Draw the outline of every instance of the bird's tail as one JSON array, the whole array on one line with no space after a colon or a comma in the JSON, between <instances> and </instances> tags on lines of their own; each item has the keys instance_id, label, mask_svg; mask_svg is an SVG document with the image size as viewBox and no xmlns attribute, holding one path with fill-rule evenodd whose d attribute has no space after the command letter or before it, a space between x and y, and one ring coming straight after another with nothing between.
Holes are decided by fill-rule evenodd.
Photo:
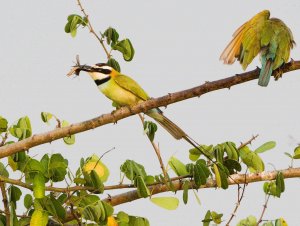
<instances>
[{"instance_id":1,"label":"bird's tail","mask_svg":"<svg viewBox=\"0 0 300 226\"><path fill-rule=\"evenodd\" d=\"M264 60L263 58L262 62L262 66L259 77L258 84L259 85L265 87L267 86L270 80L271 74L272 76L273 66L273 60L269 58L270 59Z\"/></svg>"},{"instance_id":2,"label":"bird's tail","mask_svg":"<svg viewBox=\"0 0 300 226\"><path fill-rule=\"evenodd\" d=\"M200 147L200 146L202 146L189 136L179 127L169 119L165 116L163 115L161 110L157 108L155 109L153 109L148 112L147 111L147 115L153 118L157 122L172 135L175 139L180 140L178 139L183 139L193 146L195 148L198 150L211 161L214 162L208 154L203 151Z\"/></svg>"},{"instance_id":3,"label":"bird's tail","mask_svg":"<svg viewBox=\"0 0 300 226\"><path fill-rule=\"evenodd\" d=\"M156 109L153 109L148 112L147 111L147 115L151 117L165 129L176 139L178 140L186 136L186 133L179 127L169 119L165 116L164 116L162 112L159 108L154 108Z\"/></svg>"}]
</instances>

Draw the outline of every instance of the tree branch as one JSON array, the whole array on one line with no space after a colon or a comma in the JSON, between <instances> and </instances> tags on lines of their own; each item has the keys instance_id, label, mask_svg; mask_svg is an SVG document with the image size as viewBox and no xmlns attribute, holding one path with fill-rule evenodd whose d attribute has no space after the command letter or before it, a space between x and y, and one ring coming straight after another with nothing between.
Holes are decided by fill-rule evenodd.
<instances>
[{"instance_id":1,"label":"tree branch","mask_svg":"<svg viewBox=\"0 0 300 226\"><path fill-rule=\"evenodd\" d=\"M96 118L79 123L76 123L64 128L60 128L44 133L34 135L31 137L15 143L0 147L0 158L6 157L21 151L30 149L30 148L62 138L74 134L82 132L102 126L109 123L114 123L119 120L142 112L146 112L151 109L157 107L164 106L191 98L200 96L206 93L221 89L227 88L256 79L257 79L260 71L258 68L254 70L245 73L222 79L210 82L207 82L202 85L189 89L173 93L157 98L148 100L130 107L123 107L109 114L104 114ZM300 69L300 61L291 61L278 69L284 73ZM274 73L276 74L277 69Z\"/></svg>"},{"instance_id":2,"label":"tree branch","mask_svg":"<svg viewBox=\"0 0 300 226\"><path fill-rule=\"evenodd\" d=\"M5 183L1 181L0 184L1 191L2 195L2 200L4 207L4 211L6 219L6 226L9 226L10 224L10 212L9 208L7 195L5 187Z\"/></svg>"},{"instance_id":3,"label":"tree branch","mask_svg":"<svg viewBox=\"0 0 300 226\"><path fill-rule=\"evenodd\" d=\"M260 181L267 181L275 179L278 172L279 171L272 171L259 173L243 174L237 174L231 175L232 179L228 179L229 185L240 184L245 184L252 183ZM136 200L141 198L138 194L137 190L134 190L110 197L103 200L101 200L107 202L113 206L122 204ZM280 170L283 174L284 178L294 178L300 176L300 168L289 168L284 170ZM152 195L169 191L169 186L160 184L158 185L150 186L149 189ZM205 185L200 186L200 188L197 188L193 182L190 187L191 188L197 189L212 188L216 188L217 186L215 180L209 179ZM182 181L176 181L172 183L175 191L182 190Z\"/></svg>"}]
</instances>

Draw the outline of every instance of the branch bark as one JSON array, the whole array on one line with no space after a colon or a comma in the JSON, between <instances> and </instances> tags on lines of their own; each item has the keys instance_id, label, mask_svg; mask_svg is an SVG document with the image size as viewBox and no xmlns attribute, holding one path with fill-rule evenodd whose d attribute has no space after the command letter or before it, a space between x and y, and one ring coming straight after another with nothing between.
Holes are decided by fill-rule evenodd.
<instances>
[{"instance_id":1,"label":"branch bark","mask_svg":"<svg viewBox=\"0 0 300 226\"><path fill-rule=\"evenodd\" d=\"M221 89L227 88L259 78L258 77L260 71L257 67L257 69L247 72L226 78L210 82L207 82L199 86L189 89L173 93L157 98L148 100L133 106L127 107L123 107L109 114L104 114L93 119L78 123L73 124L67 127L57 129L44 133L34 135L31 137L15 143L0 147L0 159L24 150L27 150L33 147L59 139L74 134L82 132L111 123L115 123L119 120L142 112L146 112L151 109L157 107L164 106L191 98L200 96L206 93ZM300 61L292 61L279 68L278 70L284 73L300 69ZM274 72L276 75L277 71Z\"/></svg>"},{"instance_id":2,"label":"branch bark","mask_svg":"<svg viewBox=\"0 0 300 226\"><path fill-rule=\"evenodd\" d=\"M231 175L231 178L228 179L229 185L242 184L255 183L253 182L275 180L278 171L270 171L268 172L257 173L245 174L239 174ZM141 198L138 194L137 190L134 190L110 197L103 200L101 200L107 202L113 206L115 206L133 201ZM284 178L295 178L300 176L300 167L298 168L291 168L280 170L283 174ZM163 185L159 184L161 185L156 185L149 187L152 195L169 191L168 185ZM189 188L200 189L209 188L213 188L217 187L215 180L209 179L207 183L199 188L197 188L193 182ZM175 181L173 183L175 191L182 190L182 181Z\"/></svg>"}]
</instances>

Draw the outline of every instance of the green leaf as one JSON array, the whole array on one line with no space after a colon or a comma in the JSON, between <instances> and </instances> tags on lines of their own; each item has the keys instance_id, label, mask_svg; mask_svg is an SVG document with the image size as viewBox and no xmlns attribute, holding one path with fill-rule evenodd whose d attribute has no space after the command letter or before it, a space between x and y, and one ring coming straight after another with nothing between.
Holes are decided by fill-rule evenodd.
<instances>
[{"instance_id":1,"label":"green leaf","mask_svg":"<svg viewBox=\"0 0 300 226\"><path fill-rule=\"evenodd\" d=\"M33 199L31 195L30 194L26 194L24 198L24 204L25 208L29 209L33 204Z\"/></svg>"},{"instance_id":2,"label":"green leaf","mask_svg":"<svg viewBox=\"0 0 300 226\"><path fill-rule=\"evenodd\" d=\"M147 175L144 180L147 185L152 184L156 181L155 180L153 176L149 175Z\"/></svg>"},{"instance_id":3,"label":"green leaf","mask_svg":"<svg viewBox=\"0 0 300 226\"><path fill-rule=\"evenodd\" d=\"M292 159L293 159L293 157L290 153L286 152L284 152L285 155ZM299 157L300 159L300 154Z\"/></svg>"},{"instance_id":4,"label":"green leaf","mask_svg":"<svg viewBox=\"0 0 300 226\"><path fill-rule=\"evenodd\" d=\"M118 211L117 217L120 222L125 223L129 223L129 218L128 214L124 213L126 212L121 211L119 213Z\"/></svg>"},{"instance_id":5,"label":"green leaf","mask_svg":"<svg viewBox=\"0 0 300 226\"><path fill-rule=\"evenodd\" d=\"M13 202L16 207L16 203L20 198L22 194L21 190L17 187L13 185L11 186L10 186L8 190L9 198L9 202Z\"/></svg>"},{"instance_id":6,"label":"green leaf","mask_svg":"<svg viewBox=\"0 0 300 226\"><path fill-rule=\"evenodd\" d=\"M256 226L257 222L256 217L251 215L245 219L242 220L238 222L239 223L235 226Z\"/></svg>"},{"instance_id":7,"label":"green leaf","mask_svg":"<svg viewBox=\"0 0 300 226\"><path fill-rule=\"evenodd\" d=\"M92 157L87 159L87 160L82 168L83 174L85 178L84 179L88 181L86 182L91 182L87 176L91 173L92 170L95 170L102 182L104 182L108 179L109 175L109 171L105 164L103 163L97 155L92 155Z\"/></svg>"},{"instance_id":8,"label":"green leaf","mask_svg":"<svg viewBox=\"0 0 300 226\"><path fill-rule=\"evenodd\" d=\"M137 176L135 179L135 184L137 188L137 192L140 198L141 197L145 198L149 196L150 196L151 193L150 192L144 180L141 176Z\"/></svg>"},{"instance_id":9,"label":"green leaf","mask_svg":"<svg viewBox=\"0 0 300 226\"><path fill-rule=\"evenodd\" d=\"M280 219L276 219L275 224L275 226L288 226L287 222L282 218L278 218Z\"/></svg>"},{"instance_id":10,"label":"green leaf","mask_svg":"<svg viewBox=\"0 0 300 226\"><path fill-rule=\"evenodd\" d=\"M131 216L129 217L129 221L128 225L131 226L150 226L149 221L147 219L140 217Z\"/></svg>"},{"instance_id":11,"label":"green leaf","mask_svg":"<svg viewBox=\"0 0 300 226\"><path fill-rule=\"evenodd\" d=\"M115 69L116 71L121 72L121 69L119 63L113 58L109 58L107 62L107 66L108 65Z\"/></svg>"},{"instance_id":12,"label":"green leaf","mask_svg":"<svg viewBox=\"0 0 300 226\"><path fill-rule=\"evenodd\" d=\"M191 183L187 180L185 180L183 184L183 200L184 204L187 204L188 200L188 192L190 184Z\"/></svg>"},{"instance_id":13,"label":"green leaf","mask_svg":"<svg viewBox=\"0 0 300 226\"><path fill-rule=\"evenodd\" d=\"M57 218L62 220L65 219L66 211L65 209L59 201L54 198L53 194L51 194L50 197L50 201L51 201L53 206L55 210L55 215L53 215Z\"/></svg>"},{"instance_id":14,"label":"green leaf","mask_svg":"<svg viewBox=\"0 0 300 226\"><path fill-rule=\"evenodd\" d=\"M257 148L254 152L257 153L262 153L269 150L274 148L276 146L276 142L274 141L270 141L265 143L264 144Z\"/></svg>"},{"instance_id":15,"label":"green leaf","mask_svg":"<svg viewBox=\"0 0 300 226\"><path fill-rule=\"evenodd\" d=\"M226 159L224 162L224 166L228 169L230 174L232 174L236 173L236 171L240 172L242 168L241 167L240 163L238 161L231 159Z\"/></svg>"},{"instance_id":16,"label":"green leaf","mask_svg":"<svg viewBox=\"0 0 300 226\"><path fill-rule=\"evenodd\" d=\"M68 161L67 159L64 159L62 155L57 153L52 155L51 156L49 160L48 167L49 179L50 177L52 181L55 182L63 181L64 180L67 173Z\"/></svg>"},{"instance_id":17,"label":"green leaf","mask_svg":"<svg viewBox=\"0 0 300 226\"><path fill-rule=\"evenodd\" d=\"M53 116L51 113L47 112L41 112L41 117L43 122L48 123L50 119L51 120Z\"/></svg>"},{"instance_id":18,"label":"green leaf","mask_svg":"<svg viewBox=\"0 0 300 226\"><path fill-rule=\"evenodd\" d=\"M9 129L10 134L15 137L19 139L20 140L30 137L32 134L32 130L30 121L28 117L26 116L21 118L20 118L17 123L17 124L11 126Z\"/></svg>"},{"instance_id":19,"label":"green leaf","mask_svg":"<svg viewBox=\"0 0 300 226\"><path fill-rule=\"evenodd\" d=\"M67 145L71 145L75 143L75 135L73 134L74 135L67 136L63 138L63 140ZM63 126L61 127L65 127L69 126L69 123L67 121L63 120L61 125Z\"/></svg>"},{"instance_id":20,"label":"green leaf","mask_svg":"<svg viewBox=\"0 0 300 226\"><path fill-rule=\"evenodd\" d=\"M155 134L157 130L157 125L153 122L149 121L145 121L144 124L144 131L147 135L152 143L153 139L154 141Z\"/></svg>"},{"instance_id":21,"label":"green leaf","mask_svg":"<svg viewBox=\"0 0 300 226\"><path fill-rule=\"evenodd\" d=\"M155 197L150 199L152 203L156 204L158 206L168 210L173 210L177 209L177 208L179 204L179 200L177 198L173 197Z\"/></svg>"},{"instance_id":22,"label":"green leaf","mask_svg":"<svg viewBox=\"0 0 300 226\"><path fill-rule=\"evenodd\" d=\"M123 172L128 179L132 181L138 176L142 176L140 177L145 178L147 176L146 172L144 168L141 164L139 164L132 160L126 160L120 167L121 172Z\"/></svg>"},{"instance_id":23,"label":"green leaf","mask_svg":"<svg viewBox=\"0 0 300 226\"><path fill-rule=\"evenodd\" d=\"M218 166L215 164L213 164L213 166L215 177L216 183L218 188L219 186L219 189L222 185L221 177Z\"/></svg>"},{"instance_id":24,"label":"green leaf","mask_svg":"<svg viewBox=\"0 0 300 226\"><path fill-rule=\"evenodd\" d=\"M299 146L295 148L294 151L293 159L300 159L300 146Z\"/></svg>"},{"instance_id":25,"label":"green leaf","mask_svg":"<svg viewBox=\"0 0 300 226\"><path fill-rule=\"evenodd\" d=\"M264 225L261 226L274 226L272 222L273 221L269 221L262 224Z\"/></svg>"},{"instance_id":26,"label":"green leaf","mask_svg":"<svg viewBox=\"0 0 300 226\"><path fill-rule=\"evenodd\" d=\"M0 133L8 131L7 130L8 126L6 125L8 125L8 121L4 118L1 116L0 117Z\"/></svg>"},{"instance_id":27,"label":"green leaf","mask_svg":"<svg viewBox=\"0 0 300 226\"><path fill-rule=\"evenodd\" d=\"M103 34L106 38L108 46L109 45L112 43L112 46L118 41L119 35L117 31L115 31L117 30L111 27L108 28L108 30L107 28Z\"/></svg>"},{"instance_id":28,"label":"green leaf","mask_svg":"<svg viewBox=\"0 0 300 226\"><path fill-rule=\"evenodd\" d=\"M115 44L112 48L115 50L117 50L123 54L123 57L125 61L131 61L133 59L134 55L135 52L133 47L129 39L125 39Z\"/></svg>"},{"instance_id":29,"label":"green leaf","mask_svg":"<svg viewBox=\"0 0 300 226\"><path fill-rule=\"evenodd\" d=\"M197 148L193 148L189 150L189 156L190 160L195 161L202 155L203 155L204 152L206 154L204 155L211 157L209 158L213 158L212 154L213 150L213 145L208 146L204 145L201 145Z\"/></svg>"},{"instance_id":30,"label":"green leaf","mask_svg":"<svg viewBox=\"0 0 300 226\"><path fill-rule=\"evenodd\" d=\"M35 210L33 213L32 217L31 215L30 226L46 226L48 222L48 213L46 211L40 210Z\"/></svg>"},{"instance_id":31,"label":"green leaf","mask_svg":"<svg viewBox=\"0 0 300 226\"><path fill-rule=\"evenodd\" d=\"M169 159L168 164L171 168L177 175L177 176L181 176L188 175L188 172L187 172L185 164L184 164L179 160L175 157L173 156Z\"/></svg>"},{"instance_id":32,"label":"green leaf","mask_svg":"<svg viewBox=\"0 0 300 226\"><path fill-rule=\"evenodd\" d=\"M103 193L104 189L104 186L98 174L95 170L92 170L90 173L91 180L93 187L95 187L97 190L98 191L101 193Z\"/></svg>"},{"instance_id":33,"label":"green leaf","mask_svg":"<svg viewBox=\"0 0 300 226\"><path fill-rule=\"evenodd\" d=\"M262 160L257 153L251 151L248 146L244 146L239 150L240 156L243 162L244 163L248 166L251 172L260 172L264 171L264 164Z\"/></svg>"},{"instance_id":34,"label":"green leaf","mask_svg":"<svg viewBox=\"0 0 300 226\"><path fill-rule=\"evenodd\" d=\"M211 221L212 221L211 217L211 213L210 210L208 210L205 215L204 219L202 220L203 224L203 226L209 226Z\"/></svg>"},{"instance_id":35,"label":"green leaf","mask_svg":"<svg viewBox=\"0 0 300 226\"><path fill-rule=\"evenodd\" d=\"M221 219L223 215L224 214L219 214L214 211L211 211L211 215L212 219L214 222L214 223L219 224L222 222L222 219Z\"/></svg>"},{"instance_id":36,"label":"green leaf","mask_svg":"<svg viewBox=\"0 0 300 226\"><path fill-rule=\"evenodd\" d=\"M0 164L0 175L8 178L9 176L9 174L4 165L1 161Z\"/></svg>"},{"instance_id":37,"label":"green leaf","mask_svg":"<svg viewBox=\"0 0 300 226\"><path fill-rule=\"evenodd\" d=\"M39 199L44 197L45 195L45 179L43 175L39 173L37 173L34 178L33 181L33 195L35 198L39 198Z\"/></svg>"},{"instance_id":38,"label":"green leaf","mask_svg":"<svg viewBox=\"0 0 300 226\"><path fill-rule=\"evenodd\" d=\"M66 33L70 33L72 37L75 37L77 32L77 28L81 25L83 27L85 27L88 23L88 19L85 17L81 17L80 15L72 14L73 15L69 15L67 19L68 20L67 24L66 24L64 29Z\"/></svg>"},{"instance_id":39,"label":"green leaf","mask_svg":"<svg viewBox=\"0 0 300 226\"><path fill-rule=\"evenodd\" d=\"M196 186L199 187L204 184L206 183L206 176L202 168L199 164L195 164L193 168L193 176Z\"/></svg>"},{"instance_id":40,"label":"green leaf","mask_svg":"<svg viewBox=\"0 0 300 226\"><path fill-rule=\"evenodd\" d=\"M79 178L78 177L74 178L74 181L73 182L77 184L84 184L82 185L86 184L87 181L83 178Z\"/></svg>"},{"instance_id":41,"label":"green leaf","mask_svg":"<svg viewBox=\"0 0 300 226\"><path fill-rule=\"evenodd\" d=\"M277 174L276 179L276 186L280 188L280 191L281 193L285 191L285 186L284 177L282 173L282 172L279 171Z\"/></svg>"}]
</instances>

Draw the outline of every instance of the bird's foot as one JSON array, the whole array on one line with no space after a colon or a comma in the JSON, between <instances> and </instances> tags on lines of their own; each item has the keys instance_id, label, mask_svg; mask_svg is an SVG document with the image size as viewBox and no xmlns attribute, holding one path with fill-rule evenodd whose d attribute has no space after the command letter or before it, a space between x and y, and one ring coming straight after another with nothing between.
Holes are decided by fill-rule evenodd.
<instances>
[{"instance_id":1,"label":"bird's foot","mask_svg":"<svg viewBox=\"0 0 300 226\"><path fill-rule=\"evenodd\" d=\"M281 78L283 74L283 71L280 67L279 70L278 68L274 74L274 77L276 81L280 78Z\"/></svg>"}]
</instances>

